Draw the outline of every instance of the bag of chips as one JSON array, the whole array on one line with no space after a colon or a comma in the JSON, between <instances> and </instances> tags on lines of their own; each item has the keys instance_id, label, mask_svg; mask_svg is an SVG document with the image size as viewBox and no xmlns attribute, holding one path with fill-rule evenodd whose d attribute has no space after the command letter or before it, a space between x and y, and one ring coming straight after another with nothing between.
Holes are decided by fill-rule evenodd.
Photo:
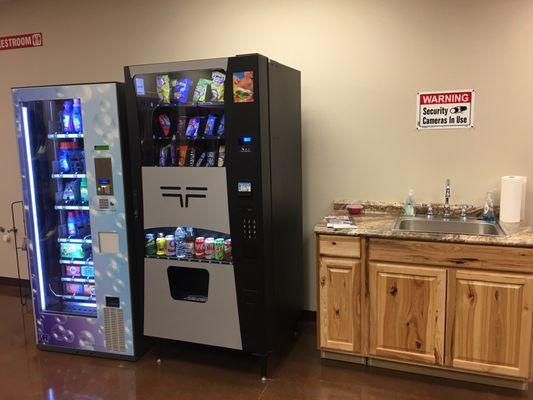
<instances>
[{"instance_id":1,"label":"bag of chips","mask_svg":"<svg viewBox=\"0 0 533 400\"><path fill-rule=\"evenodd\" d=\"M223 72L216 71L212 72L211 93L211 102L224 102L224 84L226 75Z\"/></svg>"},{"instance_id":2,"label":"bag of chips","mask_svg":"<svg viewBox=\"0 0 533 400\"><path fill-rule=\"evenodd\" d=\"M188 97L190 88L192 84L192 80L187 78L182 78L178 80L176 79L172 80L171 84L172 88L172 100L175 102L180 102L182 103L187 102Z\"/></svg>"},{"instance_id":3,"label":"bag of chips","mask_svg":"<svg viewBox=\"0 0 533 400\"><path fill-rule=\"evenodd\" d=\"M204 131L204 136L212 136L214 132L214 129L216 121L216 115L210 114L207 119L206 125Z\"/></svg>"},{"instance_id":4,"label":"bag of chips","mask_svg":"<svg viewBox=\"0 0 533 400\"><path fill-rule=\"evenodd\" d=\"M198 132L200 125L201 120L200 116L195 118L190 118L188 124L185 136L191 138L196 138L198 134Z\"/></svg>"},{"instance_id":5,"label":"bag of chips","mask_svg":"<svg viewBox=\"0 0 533 400\"><path fill-rule=\"evenodd\" d=\"M224 115L223 115L220 121L219 125L217 129L217 136L223 136L225 131L225 119Z\"/></svg>"},{"instance_id":6,"label":"bag of chips","mask_svg":"<svg viewBox=\"0 0 533 400\"><path fill-rule=\"evenodd\" d=\"M156 77L156 81L157 93L161 102L164 103L170 103L170 89L169 76L167 75L161 75Z\"/></svg>"},{"instance_id":7,"label":"bag of chips","mask_svg":"<svg viewBox=\"0 0 533 400\"><path fill-rule=\"evenodd\" d=\"M165 137L169 136L170 132L171 124L170 118L165 114L160 114L158 119L164 136Z\"/></svg>"},{"instance_id":8,"label":"bag of chips","mask_svg":"<svg viewBox=\"0 0 533 400\"><path fill-rule=\"evenodd\" d=\"M211 80L203 78L200 78L198 82L193 95L193 101L198 102L205 102L206 100L207 87L211 84Z\"/></svg>"}]
</instances>

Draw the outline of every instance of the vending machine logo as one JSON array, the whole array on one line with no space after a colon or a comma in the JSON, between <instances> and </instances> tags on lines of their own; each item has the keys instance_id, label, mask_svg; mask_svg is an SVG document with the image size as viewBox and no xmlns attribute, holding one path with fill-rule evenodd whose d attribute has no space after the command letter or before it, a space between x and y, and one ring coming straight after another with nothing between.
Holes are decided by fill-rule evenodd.
<instances>
[{"instance_id":1,"label":"vending machine logo","mask_svg":"<svg viewBox=\"0 0 533 400\"><path fill-rule=\"evenodd\" d=\"M162 197L175 197L179 199L179 203L181 208L189 208L189 199L196 198L207 198L207 194L202 192L207 192L209 188L205 187L185 187L184 193L182 193L182 187L178 186L161 186L160 188L162 192Z\"/></svg>"}]
</instances>

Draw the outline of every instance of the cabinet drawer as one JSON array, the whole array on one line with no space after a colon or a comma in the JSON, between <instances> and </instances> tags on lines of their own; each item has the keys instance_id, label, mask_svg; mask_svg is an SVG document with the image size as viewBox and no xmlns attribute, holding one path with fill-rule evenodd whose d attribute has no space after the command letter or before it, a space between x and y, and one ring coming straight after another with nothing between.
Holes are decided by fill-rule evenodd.
<instances>
[{"instance_id":1,"label":"cabinet drawer","mask_svg":"<svg viewBox=\"0 0 533 400\"><path fill-rule=\"evenodd\" d=\"M468 267L492 270L533 273L533 249L471 244L466 244L383 239L370 239L369 250L369 260L374 261L381 261L399 263L434 265L445 267Z\"/></svg>"},{"instance_id":2,"label":"cabinet drawer","mask_svg":"<svg viewBox=\"0 0 533 400\"><path fill-rule=\"evenodd\" d=\"M324 255L337 257L360 258L360 239L357 237L340 236L330 235L320 235L319 240L319 251L321 255Z\"/></svg>"}]
</instances>

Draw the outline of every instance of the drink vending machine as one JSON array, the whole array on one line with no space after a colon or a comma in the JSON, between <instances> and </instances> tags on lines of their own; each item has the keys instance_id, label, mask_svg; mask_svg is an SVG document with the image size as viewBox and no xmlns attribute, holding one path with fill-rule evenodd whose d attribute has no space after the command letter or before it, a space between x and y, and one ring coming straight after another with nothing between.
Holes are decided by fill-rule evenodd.
<instances>
[{"instance_id":1,"label":"drink vending machine","mask_svg":"<svg viewBox=\"0 0 533 400\"><path fill-rule=\"evenodd\" d=\"M130 174L127 163L125 122L123 85L115 83L99 83L62 86L16 88L12 90L20 158L26 228L37 345L43 349L129 359L134 359L139 354L140 320L133 320L139 313L141 295L135 295L134 288L138 287L130 249L134 246L129 215L131 209L129 180L123 179Z\"/></svg>"},{"instance_id":2,"label":"drink vending machine","mask_svg":"<svg viewBox=\"0 0 533 400\"><path fill-rule=\"evenodd\" d=\"M263 377L266 373L266 356L295 332L301 309L302 231L300 72L257 54L236 57L125 67L129 129L132 136L130 151L137 204L138 237L145 239L144 257L144 335L242 350L261 357Z\"/></svg>"}]
</instances>

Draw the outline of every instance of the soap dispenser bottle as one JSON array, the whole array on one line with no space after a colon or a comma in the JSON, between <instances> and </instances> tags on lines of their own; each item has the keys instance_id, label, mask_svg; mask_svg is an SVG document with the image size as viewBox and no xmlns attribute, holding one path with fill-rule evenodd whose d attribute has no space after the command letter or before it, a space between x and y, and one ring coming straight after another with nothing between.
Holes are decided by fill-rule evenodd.
<instances>
[{"instance_id":1,"label":"soap dispenser bottle","mask_svg":"<svg viewBox=\"0 0 533 400\"><path fill-rule=\"evenodd\" d=\"M483 214L483 220L487 222L493 222L495 221L494 210L494 205L493 194L492 196L493 191L489 190L486 195L486 197Z\"/></svg>"},{"instance_id":2,"label":"soap dispenser bottle","mask_svg":"<svg viewBox=\"0 0 533 400\"><path fill-rule=\"evenodd\" d=\"M408 196L405 203L404 208L404 215L407 216L415 216L416 212L415 211L414 194L414 190L410 189L408 193Z\"/></svg>"}]
</instances>

